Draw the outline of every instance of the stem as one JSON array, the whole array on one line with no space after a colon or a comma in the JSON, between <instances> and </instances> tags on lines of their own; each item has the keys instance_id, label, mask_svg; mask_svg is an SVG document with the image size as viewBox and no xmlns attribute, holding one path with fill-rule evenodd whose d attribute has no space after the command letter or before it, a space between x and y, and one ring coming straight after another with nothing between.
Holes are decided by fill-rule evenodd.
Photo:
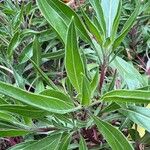
<instances>
[{"instance_id":1,"label":"stem","mask_svg":"<svg viewBox=\"0 0 150 150\"><path fill-rule=\"evenodd\" d=\"M105 77L107 70L107 62L105 57L102 65L101 68L101 73L99 83L99 91L101 95L103 85L105 78Z\"/></svg>"},{"instance_id":2,"label":"stem","mask_svg":"<svg viewBox=\"0 0 150 150\"><path fill-rule=\"evenodd\" d=\"M60 130L58 128L54 127L48 127L46 128L38 128L37 131L40 132L47 132L51 131Z\"/></svg>"},{"instance_id":3,"label":"stem","mask_svg":"<svg viewBox=\"0 0 150 150\"><path fill-rule=\"evenodd\" d=\"M142 60L134 48L132 50L135 54L137 58L140 62L143 67L145 67L146 66L144 62L144 60Z\"/></svg>"}]
</instances>

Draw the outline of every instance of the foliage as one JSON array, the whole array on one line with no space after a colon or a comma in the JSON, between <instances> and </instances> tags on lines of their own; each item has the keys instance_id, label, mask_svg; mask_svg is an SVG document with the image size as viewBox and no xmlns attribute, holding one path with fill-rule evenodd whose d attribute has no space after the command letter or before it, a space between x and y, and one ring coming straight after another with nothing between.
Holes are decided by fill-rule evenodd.
<instances>
[{"instance_id":1,"label":"foliage","mask_svg":"<svg viewBox=\"0 0 150 150\"><path fill-rule=\"evenodd\" d=\"M61 150L66 150L77 149L84 150L89 149L94 150L98 149L127 150L139 149L142 146L149 150L150 126L150 108L145 108L150 102L149 82L150 70L149 64L150 34L150 23L149 19L150 9L150 3L148 0L142 1L136 1L118 0L114 1L108 0L89 0L83 3L75 2L73 7L59 0L39 0L26 2L22 2L6 0L0 3L0 80L0 137L10 141L9 150L16 150L20 149L25 150L33 149L38 150L46 150L50 149ZM147 132L141 137L139 126L143 127ZM14 137L24 140L15 143L11 142ZM0 149L7 149L0 145Z\"/></svg>"}]
</instances>

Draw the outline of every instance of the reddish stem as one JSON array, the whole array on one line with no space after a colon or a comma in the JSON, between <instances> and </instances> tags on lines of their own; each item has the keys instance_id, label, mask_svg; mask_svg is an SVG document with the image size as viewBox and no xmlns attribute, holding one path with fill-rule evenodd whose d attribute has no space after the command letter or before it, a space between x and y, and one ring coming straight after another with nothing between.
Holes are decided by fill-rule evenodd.
<instances>
[{"instance_id":1,"label":"reddish stem","mask_svg":"<svg viewBox=\"0 0 150 150\"><path fill-rule=\"evenodd\" d=\"M101 67L101 73L99 83L99 91L101 94L103 85L105 78L106 73L107 71L107 67L105 59Z\"/></svg>"},{"instance_id":2,"label":"reddish stem","mask_svg":"<svg viewBox=\"0 0 150 150\"><path fill-rule=\"evenodd\" d=\"M49 127L47 128L38 128L38 132L46 132L58 130L58 128L54 127Z\"/></svg>"}]
</instances>

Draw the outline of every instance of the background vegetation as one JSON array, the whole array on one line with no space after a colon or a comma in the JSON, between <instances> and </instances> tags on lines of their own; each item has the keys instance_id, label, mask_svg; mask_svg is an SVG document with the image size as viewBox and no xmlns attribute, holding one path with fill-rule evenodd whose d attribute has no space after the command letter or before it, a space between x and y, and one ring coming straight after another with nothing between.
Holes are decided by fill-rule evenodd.
<instances>
[{"instance_id":1,"label":"background vegetation","mask_svg":"<svg viewBox=\"0 0 150 150\"><path fill-rule=\"evenodd\" d=\"M150 111L149 107L150 99L149 85L150 67L149 51L150 47L150 0L145 0L141 1L135 0L106 0L66 1L50 0L16 1L6 0L0 2L0 150L48 150L52 149L59 150L71 150L75 149L84 150L88 149L93 150L144 150L150 150Z\"/></svg>"}]
</instances>

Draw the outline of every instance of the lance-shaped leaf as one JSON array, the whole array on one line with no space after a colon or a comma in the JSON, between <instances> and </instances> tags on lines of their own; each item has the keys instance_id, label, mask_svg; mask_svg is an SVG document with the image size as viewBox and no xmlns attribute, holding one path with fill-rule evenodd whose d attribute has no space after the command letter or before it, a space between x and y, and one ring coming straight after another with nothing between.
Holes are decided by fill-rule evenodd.
<instances>
[{"instance_id":1,"label":"lance-shaped leaf","mask_svg":"<svg viewBox=\"0 0 150 150\"><path fill-rule=\"evenodd\" d=\"M39 38L35 36L35 38L33 44L33 55L32 59L36 64L39 68L41 64L41 51L40 44L38 39Z\"/></svg>"},{"instance_id":2,"label":"lance-shaped leaf","mask_svg":"<svg viewBox=\"0 0 150 150\"><path fill-rule=\"evenodd\" d=\"M108 123L101 120L94 116L93 117L94 121L96 124L100 133L102 133L102 134L110 146L111 146L112 150L134 150L132 146L130 144L126 138L119 130Z\"/></svg>"},{"instance_id":3,"label":"lance-shaped leaf","mask_svg":"<svg viewBox=\"0 0 150 150\"><path fill-rule=\"evenodd\" d=\"M59 150L67 150L69 146L71 139L72 134L65 134L67 135L63 134L62 137L60 145Z\"/></svg>"},{"instance_id":4,"label":"lance-shaped leaf","mask_svg":"<svg viewBox=\"0 0 150 150\"><path fill-rule=\"evenodd\" d=\"M50 60L53 59L51 60L55 59L59 59L64 57L65 53L65 51L63 50L59 50L59 51L47 53L42 54L42 58L46 58Z\"/></svg>"},{"instance_id":5,"label":"lance-shaped leaf","mask_svg":"<svg viewBox=\"0 0 150 150\"><path fill-rule=\"evenodd\" d=\"M65 55L65 65L68 77L70 80L70 81L74 87L77 91L79 94L81 91L82 79L82 75L80 74L85 74L85 71L82 59L81 58L80 53L77 42L77 38L76 31L74 23L74 21L72 20L69 26L69 28L67 34L66 52Z\"/></svg>"},{"instance_id":6,"label":"lance-shaped leaf","mask_svg":"<svg viewBox=\"0 0 150 150\"><path fill-rule=\"evenodd\" d=\"M121 112L130 119L130 120L139 125L145 129L149 132L150 132L150 109L148 108L141 107L137 106L127 106L129 107L125 109L123 108Z\"/></svg>"},{"instance_id":7,"label":"lance-shaped leaf","mask_svg":"<svg viewBox=\"0 0 150 150\"><path fill-rule=\"evenodd\" d=\"M98 87L100 75L99 73L99 69L97 69L95 74L91 82L90 81L91 91L91 95L93 95L97 87Z\"/></svg>"},{"instance_id":8,"label":"lance-shaped leaf","mask_svg":"<svg viewBox=\"0 0 150 150\"><path fill-rule=\"evenodd\" d=\"M120 34L116 40L115 41L113 45L113 49L115 50L120 44L131 28L133 26L134 22L135 21L137 16L138 16L140 7L139 3L138 3L135 9L135 10L131 15L124 25L123 29L122 29Z\"/></svg>"},{"instance_id":9,"label":"lance-shaped leaf","mask_svg":"<svg viewBox=\"0 0 150 150\"><path fill-rule=\"evenodd\" d=\"M43 15L53 28L58 34L61 38L61 39L65 40L66 36L67 29L67 25L63 18L59 15L55 9L50 5L49 4L47 0L37 0L37 4L39 8Z\"/></svg>"},{"instance_id":10,"label":"lance-shaped leaf","mask_svg":"<svg viewBox=\"0 0 150 150\"><path fill-rule=\"evenodd\" d=\"M50 24L57 32L60 37L65 44L66 42L66 33L68 28L68 24L70 23L72 16L74 16L75 23L77 27L79 32L80 32L82 39L85 40L91 41L90 37L87 32L83 24L78 16L73 9L72 9L68 6L62 2L57 0L37 0L37 3L39 8L46 19Z\"/></svg>"},{"instance_id":11,"label":"lance-shaped leaf","mask_svg":"<svg viewBox=\"0 0 150 150\"><path fill-rule=\"evenodd\" d=\"M17 105L3 104L4 105L0 105L0 110L2 110L13 113L23 116L31 118L38 118L46 116L48 113L43 110L38 109L31 106L23 105Z\"/></svg>"},{"instance_id":12,"label":"lance-shaped leaf","mask_svg":"<svg viewBox=\"0 0 150 150\"><path fill-rule=\"evenodd\" d=\"M105 35L106 35L106 24L104 16L102 7L100 1L101 0L90 0L90 3L94 9L96 13L97 19L99 23L100 27Z\"/></svg>"},{"instance_id":13,"label":"lance-shaped leaf","mask_svg":"<svg viewBox=\"0 0 150 150\"><path fill-rule=\"evenodd\" d=\"M15 50L19 43L19 35L20 37L19 32L16 32L13 36L11 40L10 41L9 46L8 44L7 54L9 58L11 58L13 54L14 50Z\"/></svg>"},{"instance_id":14,"label":"lance-shaped leaf","mask_svg":"<svg viewBox=\"0 0 150 150\"><path fill-rule=\"evenodd\" d=\"M0 111L0 121L3 122L7 122L9 125L9 123L15 126L15 125L19 127L24 127L22 128L26 127L28 127L24 125L17 120L13 115L14 114L9 113L6 111Z\"/></svg>"},{"instance_id":15,"label":"lance-shaped leaf","mask_svg":"<svg viewBox=\"0 0 150 150\"><path fill-rule=\"evenodd\" d=\"M119 3L120 0L114 0L116 1L112 0L101 0L101 5L103 12L104 18L106 25L106 37L111 37L112 27L113 29L113 24L117 14Z\"/></svg>"},{"instance_id":16,"label":"lance-shaped leaf","mask_svg":"<svg viewBox=\"0 0 150 150\"><path fill-rule=\"evenodd\" d=\"M13 146L8 149L9 150L21 150L29 145L30 145L36 142L37 141L28 140L30 141L22 142Z\"/></svg>"},{"instance_id":17,"label":"lance-shaped leaf","mask_svg":"<svg viewBox=\"0 0 150 150\"><path fill-rule=\"evenodd\" d=\"M81 136L80 136L79 149L80 150L88 150L86 143L83 137Z\"/></svg>"},{"instance_id":18,"label":"lance-shaped leaf","mask_svg":"<svg viewBox=\"0 0 150 150\"><path fill-rule=\"evenodd\" d=\"M30 59L31 62L36 70L39 74L42 79L51 87L54 89L59 90L58 88L53 82L47 75L47 74L43 72L40 68L40 67L37 66L35 62Z\"/></svg>"},{"instance_id":19,"label":"lance-shaped leaf","mask_svg":"<svg viewBox=\"0 0 150 150\"><path fill-rule=\"evenodd\" d=\"M112 101L120 103L128 102L129 103L150 103L150 93L149 91L137 90L117 90L109 92L102 96L102 100L107 101Z\"/></svg>"},{"instance_id":20,"label":"lance-shaped leaf","mask_svg":"<svg viewBox=\"0 0 150 150\"><path fill-rule=\"evenodd\" d=\"M112 40L113 42L117 34L118 28L120 21L121 14L122 6L122 0L119 0L119 2L117 12L112 26L111 35L112 39L111 37Z\"/></svg>"},{"instance_id":21,"label":"lance-shaped leaf","mask_svg":"<svg viewBox=\"0 0 150 150\"><path fill-rule=\"evenodd\" d=\"M43 138L43 139L36 142L32 143L31 144L26 146L27 147L22 148L22 150L47 150L51 149L53 150L57 150L59 146L59 144L62 134L55 134L50 136L49 136L45 138Z\"/></svg>"},{"instance_id":22,"label":"lance-shaped leaf","mask_svg":"<svg viewBox=\"0 0 150 150\"><path fill-rule=\"evenodd\" d=\"M81 101L82 105L89 105L91 100L91 89L89 80L85 77L87 76L81 75L83 76L82 87L82 103Z\"/></svg>"},{"instance_id":23,"label":"lance-shaped leaf","mask_svg":"<svg viewBox=\"0 0 150 150\"><path fill-rule=\"evenodd\" d=\"M97 28L95 24L91 21L84 11L82 9L82 12L84 19L86 25L89 31L94 37L95 39L96 37L96 41L101 45L103 44L103 40L104 36L102 30L99 30L99 28Z\"/></svg>"},{"instance_id":24,"label":"lance-shaped leaf","mask_svg":"<svg viewBox=\"0 0 150 150\"><path fill-rule=\"evenodd\" d=\"M0 129L0 137L13 137L26 135L30 133L32 132L27 130L21 129L10 129L4 130Z\"/></svg>"},{"instance_id":25,"label":"lance-shaped leaf","mask_svg":"<svg viewBox=\"0 0 150 150\"><path fill-rule=\"evenodd\" d=\"M26 91L19 88L13 87L12 85L4 83L5 82L0 82L0 93L2 94L13 98L24 103L37 108L50 112L63 114L74 110L74 105L71 99L70 99L65 95L62 94L62 98L58 91L55 91L55 94L57 95L57 92L60 96L59 97L57 96L55 97L54 93L52 96L47 96L31 93ZM64 96L66 97L65 99L63 98Z\"/></svg>"},{"instance_id":26,"label":"lance-shaped leaf","mask_svg":"<svg viewBox=\"0 0 150 150\"><path fill-rule=\"evenodd\" d=\"M143 78L142 77L142 76L134 66L120 57L117 56L110 64L110 67L114 68L115 70L116 68L124 82L126 83L129 89L134 89L142 87L145 85L146 85L146 84Z\"/></svg>"}]
</instances>

